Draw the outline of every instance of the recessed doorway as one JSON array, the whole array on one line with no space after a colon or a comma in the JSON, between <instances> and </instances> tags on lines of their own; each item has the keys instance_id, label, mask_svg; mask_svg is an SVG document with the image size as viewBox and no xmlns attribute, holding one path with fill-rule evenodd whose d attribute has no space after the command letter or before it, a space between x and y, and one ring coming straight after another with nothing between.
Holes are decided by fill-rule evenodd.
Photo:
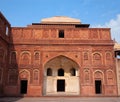
<instances>
[{"instance_id":1,"label":"recessed doorway","mask_svg":"<svg viewBox=\"0 0 120 102\"><path fill-rule=\"evenodd\" d=\"M102 87L101 80L95 80L95 93L97 94L101 94L102 92Z\"/></svg>"},{"instance_id":2,"label":"recessed doorway","mask_svg":"<svg viewBox=\"0 0 120 102\"><path fill-rule=\"evenodd\" d=\"M27 94L27 85L28 81L26 80L21 80L20 85L21 85L20 89L20 93L23 94Z\"/></svg>"},{"instance_id":3,"label":"recessed doorway","mask_svg":"<svg viewBox=\"0 0 120 102\"><path fill-rule=\"evenodd\" d=\"M57 80L57 92L65 92L65 80Z\"/></svg>"}]
</instances>

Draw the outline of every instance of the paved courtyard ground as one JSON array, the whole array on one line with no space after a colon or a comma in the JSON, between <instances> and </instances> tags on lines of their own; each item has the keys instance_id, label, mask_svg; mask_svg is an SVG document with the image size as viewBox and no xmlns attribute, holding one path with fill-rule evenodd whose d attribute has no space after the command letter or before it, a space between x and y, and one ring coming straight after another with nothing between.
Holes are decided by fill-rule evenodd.
<instances>
[{"instance_id":1,"label":"paved courtyard ground","mask_svg":"<svg viewBox=\"0 0 120 102\"><path fill-rule=\"evenodd\" d=\"M0 102L120 102L120 97L28 97L24 98L16 97L3 97L5 98L0 97Z\"/></svg>"}]
</instances>

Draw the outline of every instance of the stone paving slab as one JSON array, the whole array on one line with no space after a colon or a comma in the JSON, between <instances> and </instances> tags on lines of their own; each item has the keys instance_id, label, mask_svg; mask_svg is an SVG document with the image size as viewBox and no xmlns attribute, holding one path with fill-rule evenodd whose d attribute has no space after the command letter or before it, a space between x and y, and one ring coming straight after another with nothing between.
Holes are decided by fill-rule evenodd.
<instances>
[{"instance_id":1,"label":"stone paving slab","mask_svg":"<svg viewBox=\"0 0 120 102\"><path fill-rule=\"evenodd\" d=\"M0 96L0 102L120 102L120 97L27 97L23 98L17 97L7 97L1 98Z\"/></svg>"}]
</instances>

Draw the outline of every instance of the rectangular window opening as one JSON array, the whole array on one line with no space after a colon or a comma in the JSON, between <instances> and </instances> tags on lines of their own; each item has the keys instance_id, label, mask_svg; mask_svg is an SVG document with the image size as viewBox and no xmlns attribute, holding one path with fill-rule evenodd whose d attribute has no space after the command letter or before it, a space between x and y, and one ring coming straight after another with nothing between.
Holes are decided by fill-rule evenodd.
<instances>
[{"instance_id":1,"label":"rectangular window opening","mask_svg":"<svg viewBox=\"0 0 120 102\"><path fill-rule=\"evenodd\" d=\"M64 38L64 30L59 30L59 38Z\"/></svg>"}]
</instances>

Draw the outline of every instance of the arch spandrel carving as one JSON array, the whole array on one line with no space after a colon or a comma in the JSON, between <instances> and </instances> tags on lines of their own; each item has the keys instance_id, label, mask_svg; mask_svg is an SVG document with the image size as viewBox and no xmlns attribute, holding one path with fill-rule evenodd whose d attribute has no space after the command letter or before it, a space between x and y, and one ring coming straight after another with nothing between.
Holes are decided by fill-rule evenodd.
<instances>
[{"instance_id":1,"label":"arch spandrel carving","mask_svg":"<svg viewBox=\"0 0 120 102\"><path fill-rule=\"evenodd\" d=\"M27 70L23 70L19 72L19 75L20 79L29 79L30 77L30 72Z\"/></svg>"},{"instance_id":2,"label":"arch spandrel carving","mask_svg":"<svg viewBox=\"0 0 120 102\"><path fill-rule=\"evenodd\" d=\"M51 60L60 56L66 57L67 58L78 64L80 66L81 66L79 60L78 55L76 59L75 55L71 56L70 56L66 54L60 54L62 53L59 54L45 54L44 56L46 57L42 63L44 64L42 65L44 65Z\"/></svg>"},{"instance_id":3,"label":"arch spandrel carving","mask_svg":"<svg viewBox=\"0 0 120 102\"><path fill-rule=\"evenodd\" d=\"M94 78L97 79L103 79L103 72L101 71L97 71L95 72L94 73Z\"/></svg>"}]
</instances>

